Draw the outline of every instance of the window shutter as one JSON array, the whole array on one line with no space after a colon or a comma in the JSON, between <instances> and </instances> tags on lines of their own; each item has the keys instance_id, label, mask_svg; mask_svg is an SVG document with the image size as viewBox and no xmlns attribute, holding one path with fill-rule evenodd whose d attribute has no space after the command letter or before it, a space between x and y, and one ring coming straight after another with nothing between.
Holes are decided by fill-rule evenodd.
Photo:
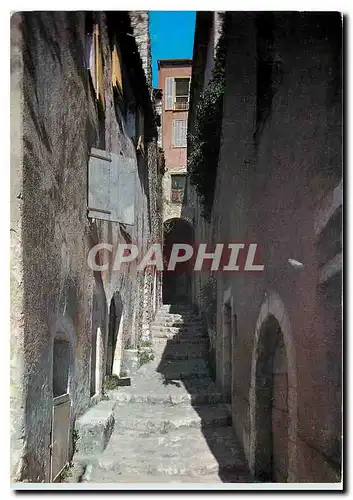
<instances>
[{"instance_id":1,"label":"window shutter","mask_svg":"<svg viewBox=\"0 0 353 500\"><path fill-rule=\"evenodd\" d=\"M171 110L173 109L174 99L174 78L172 77L167 77L165 80L165 110Z\"/></svg>"},{"instance_id":2,"label":"window shutter","mask_svg":"<svg viewBox=\"0 0 353 500\"><path fill-rule=\"evenodd\" d=\"M88 217L131 225L135 225L135 199L137 175L137 164L136 159L123 157L123 156L92 148L89 160L88 171Z\"/></svg>"},{"instance_id":3,"label":"window shutter","mask_svg":"<svg viewBox=\"0 0 353 500\"><path fill-rule=\"evenodd\" d=\"M116 42L116 40L115 39L112 55L112 85L118 87L121 92L123 91L122 76L120 60Z\"/></svg>"},{"instance_id":4,"label":"window shutter","mask_svg":"<svg viewBox=\"0 0 353 500\"><path fill-rule=\"evenodd\" d=\"M102 51L101 38L99 34L99 26L95 24L94 29L95 51L95 68L96 84L95 86L97 99L101 98L100 99L104 110L105 108L105 97L104 78L103 55Z\"/></svg>"},{"instance_id":5,"label":"window shutter","mask_svg":"<svg viewBox=\"0 0 353 500\"><path fill-rule=\"evenodd\" d=\"M176 120L173 120L172 125L172 146L175 147L177 146L177 139L176 135L177 133Z\"/></svg>"},{"instance_id":6,"label":"window shutter","mask_svg":"<svg viewBox=\"0 0 353 500\"><path fill-rule=\"evenodd\" d=\"M173 120L172 129L172 143L173 147L186 147L187 143L187 121L185 120Z\"/></svg>"},{"instance_id":7,"label":"window shutter","mask_svg":"<svg viewBox=\"0 0 353 500\"><path fill-rule=\"evenodd\" d=\"M111 166L111 155L105 151L92 148L89 160L88 171L88 216L94 218L106 220L110 220L111 213L110 206L110 188Z\"/></svg>"},{"instance_id":8,"label":"window shutter","mask_svg":"<svg viewBox=\"0 0 353 500\"><path fill-rule=\"evenodd\" d=\"M135 159L126 157L112 153L111 176L110 204L111 208L111 216L110 220L119 222L128 225L135 225L135 197L136 189L137 167L137 163Z\"/></svg>"},{"instance_id":9,"label":"window shutter","mask_svg":"<svg viewBox=\"0 0 353 500\"><path fill-rule=\"evenodd\" d=\"M87 47L87 53L88 59L87 64L90 71L92 82L95 92L96 97L97 95L97 88L96 65L96 25L94 25L92 34L88 34L86 39Z\"/></svg>"},{"instance_id":10,"label":"window shutter","mask_svg":"<svg viewBox=\"0 0 353 500\"><path fill-rule=\"evenodd\" d=\"M183 120L182 122L181 120L181 138L180 143L181 141L181 147L186 147L187 145L187 120Z\"/></svg>"}]
</instances>

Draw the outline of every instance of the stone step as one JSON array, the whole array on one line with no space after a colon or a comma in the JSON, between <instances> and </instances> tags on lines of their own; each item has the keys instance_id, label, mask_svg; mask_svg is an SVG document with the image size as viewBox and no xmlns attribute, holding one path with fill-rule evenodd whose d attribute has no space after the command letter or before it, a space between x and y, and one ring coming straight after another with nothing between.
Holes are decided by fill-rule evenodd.
<instances>
[{"instance_id":1,"label":"stone step","mask_svg":"<svg viewBox=\"0 0 353 500\"><path fill-rule=\"evenodd\" d=\"M157 369L158 373L162 374L166 380L182 380L192 378L202 378L209 377L209 369L207 364L204 359L180 360L166 360L164 359L159 362Z\"/></svg>"},{"instance_id":2,"label":"stone step","mask_svg":"<svg viewBox=\"0 0 353 500\"><path fill-rule=\"evenodd\" d=\"M119 404L134 403L172 406L177 405L188 405L217 404L225 401L221 393L218 392L210 393L206 391L202 391L193 393L186 393L181 395L177 395L161 393L156 393L152 394L148 393L126 393L115 390L113 391L109 391L108 397L113 400L114 400Z\"/></svg>"},{"instance_id":3,"label":"stone step","mask_svg":"<svg viewBox=\"0 0 353 500\"><path fill-rule=\"evenodd\" d=\"M173 327L194 328L204 328L203 324L201 321L197 320L187 320L187 321L168 319L160 319L156 318L151 325L152 326L164 326Z\"/></svg>"},{"instance_id":4,"label":"stone step","mask_svg":"<svg viewBox=\"0 0 353 500\"><path fill-rule=\"evenodd\" d=\"M130 402L154 404L176 405L177 404L216 404L223 401L223 397L216 388L211 378L205 378L199 379L191 379L176 383L177 382L160 384L160 380L150 379L146 381L142 381L134 386L134 380L131 387L120 388L117 390L107 392L109 398L116 400L118 404Z\"/></svg>"},{"instance_id":5,"label":"stone step","mask_svg":"<svg viewBox=\"0 0 353 500\"><path fill-rule=\"evenodd\" d=\"M179 333L186 332L184 333L195 332L200 332L205 333L205 328L201 325L178 325L174 326L170 325L157 325L159 324L152 323L151 327L151 331L159 331L159 330L171 332L175 333Z\"/></svg>"},{"instance_id":6,"label":"stone step","mask_svg":"<svg viewBox=\"0 0 353 500\"><path fill-rule=\"evenodd\" d=\"M173 430L190 428L202 428L210 426L224 426L230 424L231 418L228 409L222 404L220 404L190 407L186 406L163 406L143 404L129 404L125 405L116 405L115 410L115 423L116 427L123 436L127 429L133 430L137 440L141 435L156 434L164 434Z\"/></svg>"},{"instance_id":7,"label":"stone step","mask_svg":"<svg viewBox=\"0 0 353 500\"><path fill-rule=\"evenodd\" d=\"M110 399L117 401L117 404L132 403L160 404L167 405L188 405L215 404L223 402L224 398L216 388L212 379L208 377L197 379L190 379L178 382L165 381L163 376L160 374L147 378L144 371L140 377L134 377L132 380L132 385L128 387L122 387L116 390L106 392Z\"/></svg>"},{"instance_id":8,"label":"stone step","mask_svg":"<svg viewBox=\"0 0 353 500\"><path fill-rule=\"evenodd\" d=\"M80 455L90 455L102 452L105 448L114 429L114 408L117 402L104 400L100 402L78 418L75 423L75 429L78 433L79 437L78 444L78 451Z\"/></svg>"},{"instance_id":9,"label":"stone step","mask_svg":"<svg viewBox=\"0 0 353 500\"><path fill-rule=\"evenodd\" d=\"M155 352L154 359L142 366L136 373L146 373L146 377L150 377L155 371L159 374L164 382L170 380L184 380L196 378L202 379L203 378L209 378L209 368L207 362L202 358L191 359L173 360L164 359L162 355L157 355Z\"/></svg>"},{"instance_id":10,"label":"stone step","mask_svg":"<svg viewBox=\"0 0 353 500\"><path fill-rule=\"evenodd\" d=\"M172 304L164 304L158 309L161 311L167 311L173 313L182 313L186 311L193 312L195 312L195 310L192 306L185 304L178 304L180 305Z\"/></svg>"},{"instance_id":11,"label":"stone step","mask_svg":"<svg viewBox=\"0 0 353 500\"><path fill-rule=\"evenodd\" d=\"M178 343L169 342L165 344L159 344L157 342L154 346L154 352L155 356L162 359L177 360L189 359L206 358L208 355L208 347L206 343L201 344L194 344L190 342Z\"/></svg>"},{"instance_id":12,"label":"stone step","mask_svg":"<svg viewBox=\"0 0 353 500\"><path fill-rule=\"evenodd\" d=\"M173 310L168 310L160 308L156 312L156 314L166 315L173 316L184 316L188 315L193 316L200 316L196 310L189 308L180 309L179 311L175 309Z\"/></svg>"},{"instance_id":13,"label":"stone step","mask_svg":"<svg viewBox=\"0 0 353 500\"><path fill-rule=\"evenodd\" d=\"M156 327L151 329L152 337L173 338L183 338L188 339L203 338L207 338L207 333L203 330L184 330L172 327L160 327L158 328Z\"/></svg>"},{"instance_id":14,"label":"stone step","mask_svg":"<svg viewBox=\"0 0 353 500\"><path fill-rule=\"evenodd\" d=\"M160 436L155 435L142 437L137 440L134 432L116 432L112 437L105 451L93 461L101 470L113 470L121 474L145 475L188 476L194 477L213 474L232 473L241 477L246 477L248 470L242 449L231 426L224 427L179 429Z\"/></svg>"},{"instance_id":15,"label":"stone step","mask_svg":"<svg viewBox=\"0 0 353 500\"><path fill-rule=\"evenodd\" d=\"M209 340L207 336L187 337L174 337L172 334L170 337L166 337L154 336L152 339L152 344L154 349L156 345L160 350L163 346L168 347L173 345L178 346L176 345L182 346L191 344L194 345L204 346L208 346Z\"/></svg>"},{"instance_id":16,"label":"stone step","mask_svg":"<svg viewBox=\"0 0 353 500\"><path fill-rule=\"evenodd\" d=\"M179 314L161 313L157 313L156 315L156 319L160 320L181 321L185 322L186 321L201 321L200 317L198 315L194 314L187 314L189 315L183 314Z\"/></svg>"},{"instance_id":17,"label":"stone step","mask_svg":"<svg viewBox=\"0 0 353 500\"><path fill-rule=\"evenodd\" d=\"M152 343L158 339L165 339L172 343L183 342L196 343L204 341L205 343L208 342L208 338L206 335L202 334L195 335L182 333L183 334L178 334L170 332L159 332L161 331L153 333Z\"/></svg>"},{"instance_id":18,"label":"stone step","mask_svg":"<svg viewBox=\"0 0 353 500\"><path fill-rule=\"evenodd\" d=\"M189 483L194 483L199 488L201 483L222 483L224 482L217 474L213 475L205 475L197 477L187 476L172 476L136 474L134 475L130 473L123 474L119 473L114 470L104 469L96 465L95 466L89 465L87 467L87 471L83 476L80 482L85 483L121 483L134 485L137 484L145 484L174 483L178 484Z\"/></svg>"}]
</instances>

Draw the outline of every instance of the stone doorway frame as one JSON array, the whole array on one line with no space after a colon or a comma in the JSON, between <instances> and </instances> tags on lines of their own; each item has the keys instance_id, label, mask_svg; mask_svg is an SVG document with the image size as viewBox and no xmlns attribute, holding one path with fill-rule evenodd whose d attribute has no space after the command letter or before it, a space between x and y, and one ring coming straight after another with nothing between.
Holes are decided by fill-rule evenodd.
<instances>
[{"instance_id":1,"label":"stone doorway frame","mask_svg":"<svg viewBox=\"0 0 353 500\"><path fill-rule=\"evenodd\" d=\"M76 336L74 326L70 317L65 315L59 315L51 325L51 351L52 355L51 362L51 376L53 391L52 416L51 420L50 441L49 482L53 482L69 462L69 457L72 452L72 445L71 432L73 424L73 413L75 377L76 366L75 362L76 340ZM54 365L55 345L56 341L62 342L67 344L66 361L67 363L66 391L55 397L53 380L55 375Z\"/></svg>"},{"instance_id":2,"label":"stone doorway frame","mask_svg":"<svg viewBox=\"0 0 353 500\"><path fill-rule=\"evenodd\" d=\"M269 317L272 316L276 319L280 327L286 351L288 367L288 442L288 465L287 482L295 482L297 475L297 452L296 445L298 416L297 415L297 376L295 347L288 315L285 309L284 304L278 293L272 290L265 293L265 297L261 306L256 325L253 346L251 366L251 377L249 395L250 417L250 435L249 458L249 466L253 475L255 475L255 466L257 435L256 426L256 384L257 366L260 336L262 327Z\"/></svg>"}]
</instances>

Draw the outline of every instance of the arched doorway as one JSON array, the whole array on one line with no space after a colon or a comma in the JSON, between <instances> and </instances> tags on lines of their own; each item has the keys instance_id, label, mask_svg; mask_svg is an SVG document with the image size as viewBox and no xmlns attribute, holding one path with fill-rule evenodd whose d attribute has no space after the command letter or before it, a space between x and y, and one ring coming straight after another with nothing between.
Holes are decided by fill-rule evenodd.
<instances>
[{"instance_id":1,"label":"arched doorway","mask_svg":"<svg viewBox=\"0 0 353 500\"><path fill-rule=\"evenodd\" d=\"M255 387L255 423L256 433L254 471L257 478L267 482L288 482L288 450L289 426L288 403L288 364L285 346L281 328L276 318L270 314L261 326L257 350L257 357Z\"/></svg>"},{"instance_id":2,"label":"arched doorway","mask_svg":"<svg viewBox=\"0 0 353 500\"><path fill-rule=\"evenodd\" d=\"M172 249L174 244L184 244L193 245L194 241L194 232L192 226L185 220L181 218L175 218L164 221L164 238L163 257L164 261L163 284L163 303L168 304L187 304L191 302L191 283L192 261L177 263L174 270L167 270L167 267Z\"/></svg>"},{"instance_id":3,"label":"arched doorway","mask_svg":"<svg viewBox=\"0 0 353 500\"><path fill-rule=\"evenodd\" d=\"M53 396L51 436L50 455L50 481L55 481L62 471L68 465L71 445L72 411L72 403L75 374L75 358L74 354L75 346L75 335L72 323L70 317L58 317L52 328L53 333L52 342L52 388Z\"/></svg>"}]
</instances>

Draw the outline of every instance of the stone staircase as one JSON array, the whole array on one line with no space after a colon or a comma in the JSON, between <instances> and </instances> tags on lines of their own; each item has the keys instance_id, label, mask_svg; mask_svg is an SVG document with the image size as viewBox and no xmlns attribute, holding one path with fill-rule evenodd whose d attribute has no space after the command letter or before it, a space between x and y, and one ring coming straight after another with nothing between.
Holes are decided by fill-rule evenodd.
<instances>
[{"instance_id":1,"label":"stone staircase","mask_svg":"<svg viewBox=\"0 0 353 500\"><path fill-rule=\"evenodd\" d=\"M80 481L96 483L190 483L249 482L249 473L244 454L231 425L231 416L210 376L207 363L208 341L198 316L186 307L179 307L177 314L173 310L175 306L162 305L152 326L152 345L155 358L140 368L131 381L131 386L109 392L109 397L114 404L113 411L115 421L114 428L108 443L103 452L85 459L86 469Z\"/></svg>"}]
</instances>

